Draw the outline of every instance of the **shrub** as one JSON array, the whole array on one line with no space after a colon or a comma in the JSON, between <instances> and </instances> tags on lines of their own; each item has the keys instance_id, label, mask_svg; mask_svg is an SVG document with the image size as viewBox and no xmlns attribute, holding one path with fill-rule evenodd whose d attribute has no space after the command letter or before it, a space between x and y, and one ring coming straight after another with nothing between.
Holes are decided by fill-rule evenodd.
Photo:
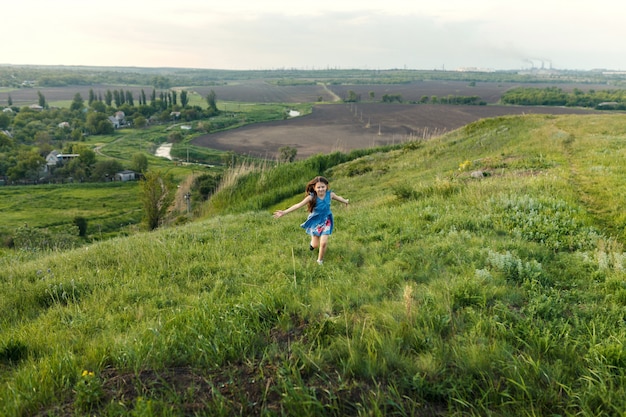
<instances>
[{"instance_id":1,"label":"shrub","mask_svg":"<svg viewBox=\"0 0 626 417\"><path fill-rule=\"evenodd\" d=\"M78 235L81 237L85 237L87 232L87 219L81 216L76 216L73 220L74 225L78 228Z\"/></svg>"}]
</instances>

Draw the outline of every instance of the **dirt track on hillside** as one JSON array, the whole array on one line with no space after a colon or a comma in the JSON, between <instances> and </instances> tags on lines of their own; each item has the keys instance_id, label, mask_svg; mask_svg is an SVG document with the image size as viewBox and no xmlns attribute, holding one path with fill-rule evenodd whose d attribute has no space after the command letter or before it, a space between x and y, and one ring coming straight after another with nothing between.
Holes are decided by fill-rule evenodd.
<instances>
[{"instance_id":1,"label":"dirt track on hillside","mask_svg":"<svg viewBox=\"0 0 626 417\"><path fill-rule=\"evenodd\" d=\"M518 114L590 114L598 112L592 110L552 107L474 106L434 105L415 105L366 103L357 105L343 104L316 105L312 114L285 120L247 126L229 131L201 136L191 141L195 145L272 159L277 156L280 147L289 146L297 148L297 159L305 158L316 154L337 151L347 152L351 150L404 142L409 140L426 139L452 131L474 121L484 118Z\"/></svg>"}]
</instances>

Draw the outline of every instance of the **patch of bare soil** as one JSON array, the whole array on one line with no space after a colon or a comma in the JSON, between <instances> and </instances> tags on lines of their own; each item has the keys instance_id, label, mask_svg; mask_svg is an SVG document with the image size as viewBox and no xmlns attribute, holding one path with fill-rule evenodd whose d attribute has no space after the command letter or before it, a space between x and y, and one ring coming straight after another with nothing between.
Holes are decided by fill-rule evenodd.
<instances>
[{"instance_id":1,"label":"patch of bare soil","mask_svg":"<svg viewBox=\"0 0 626 417\"><path fill-rule=\"evenodd\" d=\"M277 157L280 147L289 146L297 148L297 159L303 159L319 153L343 152L434 137L459 128L479 119L499 116L519 114L589 114L598 112L591 110L559 107L515 106L489 106L417 105L370 103L345 104L315 105L312 114L291 119L246 126L233 130L204 135L193 140L194 145L270 159Z\"/></svg>"}]
</instances>

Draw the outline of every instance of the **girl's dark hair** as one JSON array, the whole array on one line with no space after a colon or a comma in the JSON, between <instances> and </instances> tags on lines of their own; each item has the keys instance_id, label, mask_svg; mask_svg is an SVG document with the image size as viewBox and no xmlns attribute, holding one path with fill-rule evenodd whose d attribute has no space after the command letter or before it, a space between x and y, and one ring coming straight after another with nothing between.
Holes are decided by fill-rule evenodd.
<instances>
[{"instance_id":1,"label":"girl's dark hair","mask_svg":"<svg viewBox=\"0 0 626 417\"><path fill-rule=\"evenodd\" d=\"M328 188L329 184L327 178L320 176L318 176L313 179L307 183L305 190L305 195L309 196L312 192L316 197L315 186L319 182L325 183ZM308 203L308 212L313 212L316 204L317 198L312 198Z\"/></svg>"}]
</instances>

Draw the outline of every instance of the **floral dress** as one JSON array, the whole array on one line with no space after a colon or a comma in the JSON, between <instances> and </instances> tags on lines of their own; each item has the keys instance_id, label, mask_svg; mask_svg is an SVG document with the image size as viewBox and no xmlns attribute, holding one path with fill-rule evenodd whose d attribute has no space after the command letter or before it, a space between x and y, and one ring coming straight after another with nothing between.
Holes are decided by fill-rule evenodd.
<instances>
[{"instance_id":1,"label":"floral dress","mask_svg":"<svg viewBox=\"0 0 626 417\"><path fill-rule=\"evenodd\" d=\"M331 193L329 189L325 195L324 199L320 199L315 193L311 193L312 197L317 199L316 204L313 210L308 216L306 221L300 226L305 229L306 233L312 236L330 235L333 231L334 223L333 215L330 208L331 204Z\"/></svg>"}]
</instances>

